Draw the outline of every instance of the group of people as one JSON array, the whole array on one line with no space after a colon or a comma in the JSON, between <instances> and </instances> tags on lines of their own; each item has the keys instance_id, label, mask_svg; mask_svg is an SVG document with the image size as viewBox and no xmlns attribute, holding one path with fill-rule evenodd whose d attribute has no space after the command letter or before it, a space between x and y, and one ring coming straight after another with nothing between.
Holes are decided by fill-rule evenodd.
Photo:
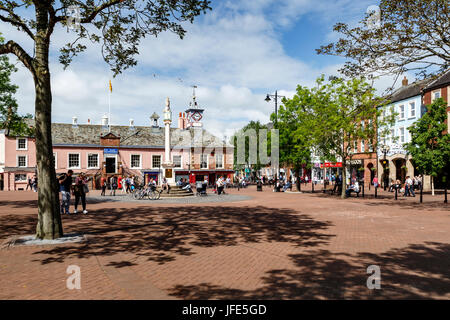
<instances>
[{"instance_id":1,"label":"group of people","mask_svg":"<svg viewBox=\"0 0 450 320\"><path fill-rule=\"evenodd\" d=\"M28 178L28 181L26 189L27 191L28 189L29 188L35 192L37 192L37 187L38 179L36 175L34 175L33 178Z\"/></svg>"},{"instance_id":2,"label":"group of people","mask_svg":"<svg viewBox=\"0 0 450 320\"><path fill-rule=\"evenodd\" d=\"M412 178L410 176L406 176L404 186L398 178L395 182L392 179L389 189L390 192L394 192L395 189L399 190L404 193L403 196L406 197L410 196L415 197L415 190L420 190L422 181L420 176L416 176Z\"/></svg>"},{"instance_id":3,"label":"group of people","mask_svg":"<svg viewBox=\"0 0 450 320\"><path fill-rule=\"evenodd\" d=\"M105 175L100 178L100 184L102 192L101 191L101 196L106 196L106 189L110 189L110 196L116 196L116 189L121 189L123 193L131 193L135 188L135 184L137 180L134 176L130 176L124 177L114 175L108 178Z\"/></svg>"},{"instance_id":4,"label":"group of people","mask_svg":"<svg viewBox=\"0 0 450 320\"><path fill-rule=\"evenodd\" d=\"M61 200L61 207L60 205L61 214L66 214L70 215L70 204L71 194L75 196L74 209L73 213L76 214L78 213L77 208L81 200L82 209L83 209L82 213L87 215L88 211L86 209L86 194L90 191L87 184L90 179L84 173L80 173L76 178L74 183L73 180L73 172L74 171L70 170L66 173L65 173L58 177L58 182L60 186Z\"/></svg>"},{"instance_id":5,"label":"group of people","mask_svg":"<svg viewBox=\"0 0 450 320\"><path fill-rule=\"evenodd\" d=\"M192 188L190 183L189 182L186 178L181 178L181 179L177 181L176 185L181 187L183 191L184 190L187 190L191 192L192 192Z\"/></svg>"}]
</instances>

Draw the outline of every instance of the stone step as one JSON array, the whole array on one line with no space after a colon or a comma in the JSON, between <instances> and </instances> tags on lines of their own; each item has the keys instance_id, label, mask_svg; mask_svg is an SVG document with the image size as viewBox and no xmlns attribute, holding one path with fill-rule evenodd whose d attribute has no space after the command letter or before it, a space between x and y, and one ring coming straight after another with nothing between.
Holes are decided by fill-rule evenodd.
<instances>
[{"instance_id":1,"label":"stone step","mask_svg":"<svg viewBox=\"0 0 450 320\"><path fill-rule=\"evenodd\" d=\"M171 193L169 194L165 193L161 193L160 198L178 198L194 196L194 193Z\"/></svg>"}]
</instances>

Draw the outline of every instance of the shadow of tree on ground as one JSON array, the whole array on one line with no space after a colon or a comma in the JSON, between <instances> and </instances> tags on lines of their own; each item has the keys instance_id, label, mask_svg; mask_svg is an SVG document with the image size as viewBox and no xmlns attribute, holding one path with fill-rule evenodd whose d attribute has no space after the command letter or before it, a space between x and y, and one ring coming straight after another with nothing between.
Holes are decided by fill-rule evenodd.
<instances>
[{"instance_id":1,"label":"shadow of tree on ground","mask_svg":"<svg viewBox=\"0 0 450 320\"><path fill-rule=\"evenodd\" d=\"M360 253L353 255L340 253L336 254L326 250L310 250L306 253L290 255L290 259L294 262L295 268L288 270L271 270L262 278L264 282L263 287L250 291L222 287L208 283L188 286L177 285L168 291L171 295L184 299L238 299L242 300L249 299L395 299L422 299L450 297L450 244L428 242L424 244L413 244L404 248L394 249L380 254ZM367 274L368 265L376 265L380 267L381 275L381 290L369 290L366 285L368 277L372 274Z\"/></svg>"},{"instance_id":2,"label":"shadow of tree on ground","mask_svg":"<svg viewBox=\"0 0 450 320\"><path fill-rule=\"evenodd\" d=\"M140 207L132 209L111 209L97 211L95 215L69 217L71 219L69 228L65 220L66 232L70 229L70 233L81 233L87 235L89 242L81 244L68 244L38 251L34 254L44 254L48 257L39 260L43 264L55 262L62 262L69 257L86 258L93 255L102 256L111 256L118 253L132 253L138 256L143 256L161 264L174 260L177 255L192 255L194 247L234 246L245 243L272 242L286 242L298 247L312 247L327 243L332 235L323 232L332 224L327 221L319 221L308 216L289 209L277 209L260 206L256 207L238 207L191 206L187 207Z\"/></svg>"}]
</instances>

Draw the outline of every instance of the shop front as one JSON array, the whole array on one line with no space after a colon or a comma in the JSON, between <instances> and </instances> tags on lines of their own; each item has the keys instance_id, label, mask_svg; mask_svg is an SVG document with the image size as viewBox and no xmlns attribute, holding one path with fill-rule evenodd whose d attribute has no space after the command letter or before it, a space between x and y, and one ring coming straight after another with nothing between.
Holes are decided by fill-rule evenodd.
<instances>
[{"instance_id":1,"label":"shop front","mask_svg":"<svg viewBox=\"0 0 450 320\"><path fill-rule=\"evenodd\" d=\"M224 179L228 178L233 179L234 170L193 170L189 171L183 170L175 171L175 178L178 182L181 178L188 180L192 184L198 181L204 181L206 177L210 184L211 184L217 180L222 175Z\"/></svg>"},{"instance_id":2,"label":"shop front","mask_svg":"<svg viewBox=\"0 0 450 320\"><path fill-rule=\"evenodd\" d=\"M159 171L144 171L143 173L144 177L144 181L146 185L150 182L151 179L155 180L158 185L159 183L159 179L161 172Z\"/></svg>"}]
</instances>

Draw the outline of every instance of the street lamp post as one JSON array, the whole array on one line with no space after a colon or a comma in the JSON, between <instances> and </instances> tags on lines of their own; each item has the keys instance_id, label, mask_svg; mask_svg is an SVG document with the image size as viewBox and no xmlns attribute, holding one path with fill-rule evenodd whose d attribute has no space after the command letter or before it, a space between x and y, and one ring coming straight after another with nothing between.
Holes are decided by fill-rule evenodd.
<instances>
[{"instance_id":1,"label":"street lamp post","mask_svg":"<svg viewBox=\"0 0 450 320\"><path fill-rule=\"evenodd\" d=\"M273 95L267 94L265 100L266 102L270 102L271 101L271 97L274 98L275 104L275 117L274 126L276 129L277 120L278 98L285 98L285 96L278 95L277 91L275 91L275 95ZM279 174L279 166L277 166L275 176L275 189L277 186L277 181Z\"/></svg>"},{"instance_id":2,"label":"street lamp post","mask_svg":"<svg viewBox=\"0 0 450 320\"><path fill-rule=\"evenodd\" d=\"M384 191L386 191L387 187L388 178L386 172L386 168L387 160L386 158L388 151L389 153L390 147L386 144L382 146L382 151L384 155L383 165L384 181Z\"/></svg>"}]
</instances>

